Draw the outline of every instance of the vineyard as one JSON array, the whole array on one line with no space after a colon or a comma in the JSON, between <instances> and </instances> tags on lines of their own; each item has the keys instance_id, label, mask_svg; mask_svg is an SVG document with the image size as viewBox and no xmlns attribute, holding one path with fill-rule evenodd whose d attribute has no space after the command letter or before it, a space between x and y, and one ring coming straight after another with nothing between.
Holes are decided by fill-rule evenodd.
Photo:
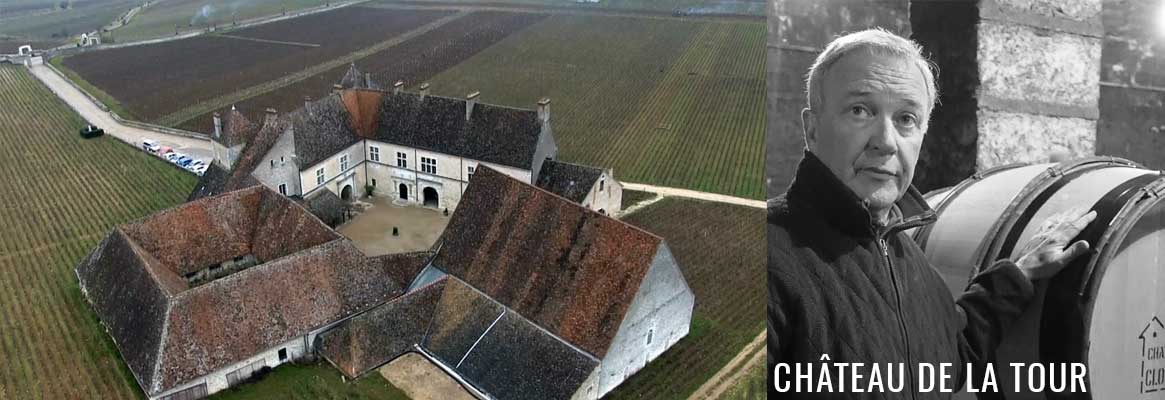
<instances>
[{"instance_id":1,"label":"vineyard","mask_svg":"<svg viewBox=\"0 0 1165 400\"><path fill-rule=\"evenodd\" d=\"M757 23L556 15L513 35L472 58L432 78L434 92L453 97L481 90L481 101L527 108L541 96L550 96L555 134L563 160L613 168L619 179L760 199L764 197L763 170L765 117L764 24Z\"/></svg>"},{"instance_id":2,"label":"vineyard","mask_svg":"<svg viewBox=\"0 0 1165 400\"><path fill-rule=\"evenodd\" d=\"M760 209L669 197L626 216L623 220L663 237L675 255L686 280L695 294L696 304L692 329L688 336L633 376L607 397L614 399L666 399L685 398L710 378L763 330L767 293L766 287L764 210Z\"/></svg>"},{"instance_id":3,"label":"vineyard","mask_svg":"<svg viewBox=\"0 0 1165 400\"><path fill-rule=\"evenodd\" d=\"M78 289L74 267L116 225L181 202L195 183L195 177L110 137L84 140L76 132L85 122L22 68L0 66L0 142L5 143L0 152L0 178L6 183L0 197L0 281L0 360L0 399L30 399L135 398L141 392Z\"/></svg>"},{"instance_id":4,"label":"vineyard","mask_svg":"<svg viewBox=\"0 0 1165 400\"><path fill-rule=\"evenodd\" d=\"M169 115L201 101L275 79L343 56L433 21L450 12L444 11L409 11L347 7L337 10L258 26L233 32L228 35L206 35L183 40L78 54L64 59L63 65L117 100L137 118L149 122L163 121ZM359 27L355 29L345 29L341 27Z\"/></svg>"},{"instance_id":5,"label":"vineyard","mask_svg":"<svg viewBox=\"0 0 1165 400\"><path fill-rule=\"evenodd\" d=\"M220 0L167 0L152 4L134 17L129 24L113 31L113 36L119 43L174 35L176 27L180 33L202 30L209 26L228 26L233 23L268 16L277 16L285 12L290 13L309 8L323 6L330 2L326 0L254 0L242 1Z\"/></svg>"},{"instance_id":6,"label":"vineyard","mask_svg":"<svg viewBox=\"0 0 1165 400\"><path fill-rule=\"evenodd\" d=\"M545 18L543 14L513 13L485 11L472 13L391 47L359 59L354 62L361 71L371 73L374 81L385 87L389 87L399 79L416 85L429 79L438 72L456 65L500 41L507 36ZM349 65L342 65L287 86L238 102L237 107L254 118L260 118L263 109L270 108L285 111L302 107L304 97L318 98L328 92L333 84L339 81L349 69ZM211 113L206 113L181 123L180 128L200 132L208 132L213 129ZM226 112L225 107L217 112Z\"/></svg>"}]
</instances>

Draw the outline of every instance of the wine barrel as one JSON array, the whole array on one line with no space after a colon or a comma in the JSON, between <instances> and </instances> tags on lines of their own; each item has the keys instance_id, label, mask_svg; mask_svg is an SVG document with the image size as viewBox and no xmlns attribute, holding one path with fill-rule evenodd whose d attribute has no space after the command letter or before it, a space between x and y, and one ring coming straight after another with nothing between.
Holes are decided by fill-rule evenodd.
<instances>
[{"instance_id":1,"label":"wine barrel","mask_svg":"<svg viewBox=\"0 0 1165 400\"><path fill-rule=\"evenodd\" d=\"M1165 398L1165 285L1157 284L1165 275L1165 204L1157 197L1165 193L1165 180L1158 171L1147 170L1129 161L1104 156L1053 164L1014 165L983 172L928 200L940 216L936 223L916 231L913 235L954 293L961 293L971 276L1002 258L1019 258L1017 253L1048 216L1079 206L1097 211L1097 219L1077 238L1088 240L1095 252L1079 258L1054 277L1037 283L1037 299L1009 329L996 353L996 377L1006 400L1067 398L1122 399ZM1012 363L1084 363L1088 368L1088 392L1063 395L1030 392L1025 374L1019 375L1020 392L1014 391Z\"/></svg>"}]
</instances>

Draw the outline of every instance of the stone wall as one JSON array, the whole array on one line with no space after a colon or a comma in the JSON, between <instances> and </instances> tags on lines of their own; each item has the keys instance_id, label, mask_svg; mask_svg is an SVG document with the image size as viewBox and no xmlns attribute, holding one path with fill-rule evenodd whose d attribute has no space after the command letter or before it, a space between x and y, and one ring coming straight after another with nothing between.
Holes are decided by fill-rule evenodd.
<instances>
[{"instance_id":1,"label":"stone wall","mask_svg":"<svg viewBox=\"0 0 1165 400\"><path fill-rule=\"evenodd\" d=\"M1101 52L1100 0L982 0L949 2L917 1L910 7L915 37L932 55L940 67L942 102L933 115L915 183L924 191L953 184L977 171L1016 162L1045 162L1055 155L1080 157L1094 154L1097 120L1099 116L1099 76Z\"/></svg>"},{"instance_id":2,"label":"stone wall","mask_svg":"<svg viewBox=\"0 0 1165 400\"><path fill-rule=\"evenodd\" d=\"M1154 169L1165 169L1165 127L1165 41L1165 31L1155 19L1165 5L1155 0L1104 0L1102 17L1104 32L1100 77L1100 111L1096 145L1097 153L1127 158Z\"/></svg>"},{"instance_id":3,"label":"stone wall","mask_svg":"<svg viewBox=\"0 0 1165 400\"><path fill-rule=\"evenodd\" d=\"M768 0L767 92L766 181L768 196L773 197L784 192L792 180L796 166L802 156L805 145L800 117L801 110L807 106L804 78L815 57L829 41L843 34L874 27L880 27L904 36L910 35L909 1L905 0Z\"/></svg>"}]
</instances>

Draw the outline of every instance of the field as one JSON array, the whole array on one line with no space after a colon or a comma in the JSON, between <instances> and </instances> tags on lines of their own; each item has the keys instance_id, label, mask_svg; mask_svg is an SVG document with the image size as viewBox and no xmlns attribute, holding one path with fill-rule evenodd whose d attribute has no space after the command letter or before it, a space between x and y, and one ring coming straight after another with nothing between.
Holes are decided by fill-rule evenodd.
<instances>
[{"instance_id":1,"label":"field","mask_svg":"<svg viewBox=\"0 0 1165 400\"><path fill-rule=\"evenodd\" d=\"M621 180L693 189L756 199L764 198L763 167L765 121L764 62L765 25L759 23L611 17L587 15L556 15L513 35L476 56L432 78L433 92L454 97L481 90L481 101L530 108L541 97L550 96L552 121L562 160L612 168Z\"/></svg>"},{"instance_id":2,"label":"field","mask_svg":"<svg viewBox=\"0 0 1165 400\"><path fill-rule=\"evenodd\" d=\"M391 47L354 61L360 70L372 74L374 81L387 88L400 79L415 85L429 79L438 72L458 64L498 42L507 36L545 18L544 14L515 13L484 11L469 14L456 20ZM284 112L302 107L304 97L318 98L330 91L332 85L338 82L349 69L349 65L343 65L272 91L238 102L237 106L255 120L261 117L262 110L270 107ZM213 129L211 113L209 112L183 122L179 127L198 132L209 132ZM229 107L218 110L223 113Z\"/></svg>"},{"instance_id":3,"label":"field","mask_svg":"<svg viewBox=\"0 0 1165 400\"><path fill-rule=\"evenodd\" d=\"M300 107L304 98L325 95L353 61L385 87L403 79L411 90L428 80L435 94L457 97L480 90L482 102L532 109L539 97L550 97L554 129L562 160L612 168L621 180L684 188L754 199L764 198L764 24L755 21L632 17L573 13L547 14L491 11L468 12L403 10L382 4L352 7L227 33L155 45L88 53L64 59L63 65L112 98L140 120L209 133L211 112L237 105L256 119L267 106L284 112ZM366 25L377 18L388 18L388 23ZM335 26L360 26L348 31Z\"/></svg>"},{"instance_id":4,"label":"field","mask_svg":"<svg viewBox=\"0 0 1165 400\"><path fill-rule=\"evenodd\" d=\"M696 307L691 334L608 395L612 399L684 399L710 378L763 330L767 293L765 285L764 209L759 209L669 197L622 218L626 221L663 237L675 255L687 281L696 296Z\"/></svg>"},{"instance_id":5,"label":"field","mask_svg":"<svg viewBox=\"0 0 1165 400\"><path fill-rule=\"evenodd\" d=\"M87 140L80 139L76 131L85 123L23 68L0 67L0 149L0 177L6 184L0 195L0 261L0 359L0 399L131 398L141 394L114 347L80 293L73 268L116 225L182 202L195 182L194 176L109 137Z\"/></svg>"},{"instance_id":6,"label":"field","mask_svg":"<svg viewBox=\"0 0 1165 400\"><path fill-rule=\"evenodd\" d=\"M57 44L65 42L69 37L99 29L120 16L137 4L138 0L76 0L72 1L60 0L3 0L0 5L0 37L6 36L30 40L50 40ZM59 8L62 2L70 3L68 8Z\"/></svg>"},{"instance_id":7,"label":"field","mask_svg":"<svg viewBox=\"0 0 1165 400\"><path fill-rule=\"evenodd\" d=\"M378 373L372 373L353 382L344 382L340 373L328 363L322 362L308 365L286 364L274 369L266 376L257 382L229 389L211 396L215 400L256 400L261 399L284 400L408 400L407 396L401 391L393 386Z\"/></svg>"},{"instance_id":8,"label":"field","mask_svg":"<svg viewBox=\"0 0 1165 400\"><path fill-rule=\"evenodd\" d=\"M602 0L596 3L582 3L566 2L562 0L410 0L410 2L425 3L493 4L497 3L565 7L583 9L632 10L663 12L669 13L679 11L692 15L719 14L730 14L760 16L765 16L765 4L763 0L672 0L668 1L652 0ZM381 0L387 3L392 3L399 0Z\"/></svg>"},{"instance_id":9,"label":"field","mask_svg":"<svg viewBox=\"0 0 1165 400\"><path fill-rule=\"evenodd\" d=\"M113 31L115 37L120 43L174 35L177 26L179 32L202 30L209 26L226 27L235 22L242 22L250 19L281 15L328 4L335 4L340 1L318 0L166 0L152 4L133 17L129 24Z\"/></svg>"},{"instance_id":10,"label":"field","mask_svg":"<svg viewBox=\"0 0 1165 400\"><path fill-rule=\"evenodd\" d=\"M64 58L63 65L82 76L87 81L115 98L138 119L153 122L193 104L239 89L274 79L345 55L422 25L449 13L445 11L399 11L346 7L337 10L230 32L229 36L207 35L184 40L86 53ZM336 26L361 26L355 30L337 29ZM275 43L250 39L271 40L271 37L286 43Z\"/></svg>"}]
</instances>

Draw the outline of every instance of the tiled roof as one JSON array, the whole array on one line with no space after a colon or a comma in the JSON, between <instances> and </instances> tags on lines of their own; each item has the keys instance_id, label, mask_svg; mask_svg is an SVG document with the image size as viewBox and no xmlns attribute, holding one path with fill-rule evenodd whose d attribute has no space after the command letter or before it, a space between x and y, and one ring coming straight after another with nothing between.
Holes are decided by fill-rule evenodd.
<instances>
[{"instance_id":1,"label":"tiled roof","mask_svg":"<svg viewBox=\"0 0 1165 400\"><path fill-rule=\"evenodd\" d=\"M353 378L360 376L414 349L414 345L420 343L430 323L433 312L443 292L446 280L439 280L429 285L379 306L344 322L320 335L318 348L323 357L348 377Z\"/></svg>"},{"instance_id":2,"label":"tiled roof","mask_svg":"<svg viewBox=\"0 0 1165 400\"><path fill-rule=\"evenodd\" d=\"M118 227L76 268L83 291L106 327L145 393L154 395L401 295L406 284L399 278L419 269L429 255L416 253L367 258L349 241L337 235L292 201L261 186L197 200ZM192 288L182 275L243 256L254 255L260 264Z\"/></svg>"},{"instance_id":3,"label":"tiled roof","mask_svg":"<svg viewBox=\"0 0 1165 400\"><path fill-rule=\"evenodd\" d=\"M361 140L350 120L349 114L339 96L331 95L314 101L308 107L299 109L288 115L294 135L297 165L302 170L310 167L334 155Z\"/></svg>"},{"instance_id":4,"label":"tiled roof","mask_svg":"<svg viewBox=\"0 0 1165 400\"><path fill-rule=\"evenodd\" d=\"M223 168L216 162L211 162L205 172L199 179L195 187L188 196L187 202L210 196L223 193L229 176L229 172Z\"/></svg>"},{"instance_id":5,"label":"tiled roof","mask_svg":"<svg viewBox=\"0 0 1165 400\"><path fill-rule=\"evenodd\" d=\"M548 160L543 163L538 177L537 186L541 188L578 203L583 202L590 191L595 185L603 173L602 169L594 167L552 160Z\"/></svg>"},{"instance_id":6,"label":"tiled roof","mask_svg":"<svg viewBox=\"0 0 1165 400\"><path fill-rule=\"evenodd\" d=\"M385 93L380 108L375 136L376 140L523 169L531 169L541 130L541 124L535 111L478 103L473 110L470 120L466 121L466 100L428 95L423 97L415 93Z\"/></svg>"},{"instance_id":7,"label":"tiled roof","mask_svg":"<svg viewBox=\"0 0 1165 400\"><path fill-rule=\"evenodd\" d=\"M299 196L291 197L303 205L314 215L329 226L334 227L344 222L349 205L333 192L329 190L323 190L315 192L306 200Z\"/></svg>"},{"instance_id":8,"label":"tiled roof","mask_svg":"<svg viewBox=\"0 0 1165 400\"><path fill-rule=\"evenodd\" d=\"M253 123L246 118L242 113L232 106L230 111L221 117L222 127L222 136L216 139L212 133L211 138L228 147L244 144L250 141L259 128L258 124Z\"/></svg>"},{"instance_id":9,"label":"tiled roof","mask_svg":"<svg viewBox=\"0 0 1165 400\"><path fill-rule=\"evenodd\" d=\"M572 344L600 358L605 355L663 240L657 236L622 222L584 208L578 204L507 176L485 166L476 172L440 240L441 246L433 264L460 279Z\"/></svg>"},{"instance_id":10,"label":"tiled roof","mask_svg":"<svg viewBox=\"0 0 1165 400\"><path fill-rule=\"evenodd\" d=\"M447 278L445 288L427 335L421 346L464 379L494 398L505 399L569 399L598 365L599 360L565 343L517 313L504 307L456 278Z\"/></svg>"}]
</instances>

